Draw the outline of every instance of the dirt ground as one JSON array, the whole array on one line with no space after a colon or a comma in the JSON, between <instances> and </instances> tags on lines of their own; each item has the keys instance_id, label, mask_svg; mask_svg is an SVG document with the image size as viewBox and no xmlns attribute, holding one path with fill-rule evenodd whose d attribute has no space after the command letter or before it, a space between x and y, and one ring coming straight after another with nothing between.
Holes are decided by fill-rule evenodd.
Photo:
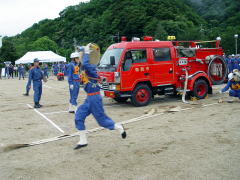
<instances>
[{"instance_id":1,"label":"dirt ground","mask_svg":"<svg viewBox=\"0 0 240 180\"><path fill-rule=\"evenodd\" d=\"M220 97L227 99L228 95L215 93L223 86L215 86L213 94L207 99L196 101L195 105L183 104L180 98L163 96L156 98L149 106L137 108L132 106L129 102L122 104L118 104L109 99L104 99L105 109L108 115L118 122L124 121L144 115L144 112L155 108L159 113L172 106L178 106L184 109L179 112L166 113L158 115L125 125L128 135L127 139L122 140L117 132L105 130L88 134L89 146L80 150L72 150L78 140L78 136L71 138L46 144L0 153L0 180L17 179L31 180L60 179L92 179L96 180L101 179L137 179L141 180L150 179L209 179L213 180L226 179L240 179L240 116L239 102L229 103L217 103ZM62 133L26 104L33 106L32 89L28 98L23 96L27 80L8 79L0 80L0 145L2 150L7 144L20 143L28 143L38 140L76 132L74 125L74 115L67 113L69 95L67 81L60 82L51 77L43 88L43 94L41 102L43 106L39 111L64 131ZM93 118L89 116L86 123L88 129L99 127ZM86 96L82 89L78 100L80 104Z\"/></svg>"}]
</instances>

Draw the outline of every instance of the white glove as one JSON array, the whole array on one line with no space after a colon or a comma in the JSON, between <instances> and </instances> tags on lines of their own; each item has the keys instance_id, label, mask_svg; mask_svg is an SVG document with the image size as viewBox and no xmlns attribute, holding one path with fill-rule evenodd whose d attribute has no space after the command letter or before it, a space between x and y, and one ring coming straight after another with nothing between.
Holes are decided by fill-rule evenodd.
<instances>
[{"instance_id":1,"label":"white glove","mask_svg":"<svg viewBox=\"0 0 240 180\"><path fill-rule=\"evenodd\" d=\"M220 90L219 93L220 94L224 93Z\"/></svg>"},{"instance_id":2,"label":"white glove","mask_svg":"<svg viewBox=\"0 0 240 180\"><path fill-rule=\"evenodd\" d=\"M84 47L85 53L85 54L89 54L93 51L91 45L91 43L88 43L90 44L86 44L88 45Z\"/></svg>"},{"instance_id":3,"label":"white glove","mask_svg":"<svg viewBox=\"0 0 240 180\"><path fill-rule=\"evenodd\" d=\"M74 86L72 84L69 86L72 91L74 88Z\"/></svg>"}]
</instances>

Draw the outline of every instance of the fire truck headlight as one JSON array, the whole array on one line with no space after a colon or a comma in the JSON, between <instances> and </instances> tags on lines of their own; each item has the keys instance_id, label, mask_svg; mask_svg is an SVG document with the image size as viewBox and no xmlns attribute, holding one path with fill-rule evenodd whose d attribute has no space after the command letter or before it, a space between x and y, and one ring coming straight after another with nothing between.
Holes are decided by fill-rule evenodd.
<instances>
[{"instance_id":1,"label":"fire truck headlight","mask_svg":"<svg viewBox=\"0 0 240 180\"><path fill-rule=\"evenodd\" d=\"M109 89L112 90L116 90L116 85L114 84L110 85L109 84Z\"/></svg>"},{"instance_id":2,"label":"fire truck headlight","mask_svg":"<svg viewBox=\"0 0 240 180\"><path fill-rule=\"evenodd\" d=\"M121 87L120 88L120 84L113 84L109 85L109 90L114 91L120 91Z\"/></svg>"}]
</instances>

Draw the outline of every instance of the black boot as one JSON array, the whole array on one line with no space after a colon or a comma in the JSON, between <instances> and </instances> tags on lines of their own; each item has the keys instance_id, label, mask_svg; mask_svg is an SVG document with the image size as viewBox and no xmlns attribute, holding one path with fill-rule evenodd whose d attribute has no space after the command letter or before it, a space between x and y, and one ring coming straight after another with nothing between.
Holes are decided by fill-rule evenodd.
<instances>
[{"instance_id":1,"label":"black boot","mask_svg":"<svg viewBox=\"0 0 240 180\"><path fill-rule=\"evenodd\" d=\"M35 103L34 108L41 108L41 107L39 103Z\"/></svg>"},{"instance_id":2,"label":"black boot","mask_svg":"<svg viewBox=\"0 0 240 180\"><path fill-rule=\"evenodd\" d=\"M78 145L73 149L76 150L77 150L87 146L89 144L85 144L83 145Z\"/></svg>"},{"instance_id":3,"label":"black boot","mask_svg":"<svg viewBox=\"0 0 240 180\"><path fill-rule=\"evenodd\" d=\"M29 95L28 93L26 93L22 95L26 96L30 96Z\"/></svg>"}]
</instances>

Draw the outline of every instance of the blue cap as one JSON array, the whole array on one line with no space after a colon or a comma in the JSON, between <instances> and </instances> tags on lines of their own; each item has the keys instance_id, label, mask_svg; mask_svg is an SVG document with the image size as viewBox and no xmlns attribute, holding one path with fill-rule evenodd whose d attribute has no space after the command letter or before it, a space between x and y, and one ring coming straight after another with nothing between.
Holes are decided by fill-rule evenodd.
<instances>
[{"instance_id":1,"label":"blue cap","mask_svg":"<svg viewBox=\"0 0 240 180\"><path fill-rule=\"evenodd\" d=\"M40 59L36 58L35 57L34 62L39 62L39 60Z\"/></svg>"}]
</instances>

